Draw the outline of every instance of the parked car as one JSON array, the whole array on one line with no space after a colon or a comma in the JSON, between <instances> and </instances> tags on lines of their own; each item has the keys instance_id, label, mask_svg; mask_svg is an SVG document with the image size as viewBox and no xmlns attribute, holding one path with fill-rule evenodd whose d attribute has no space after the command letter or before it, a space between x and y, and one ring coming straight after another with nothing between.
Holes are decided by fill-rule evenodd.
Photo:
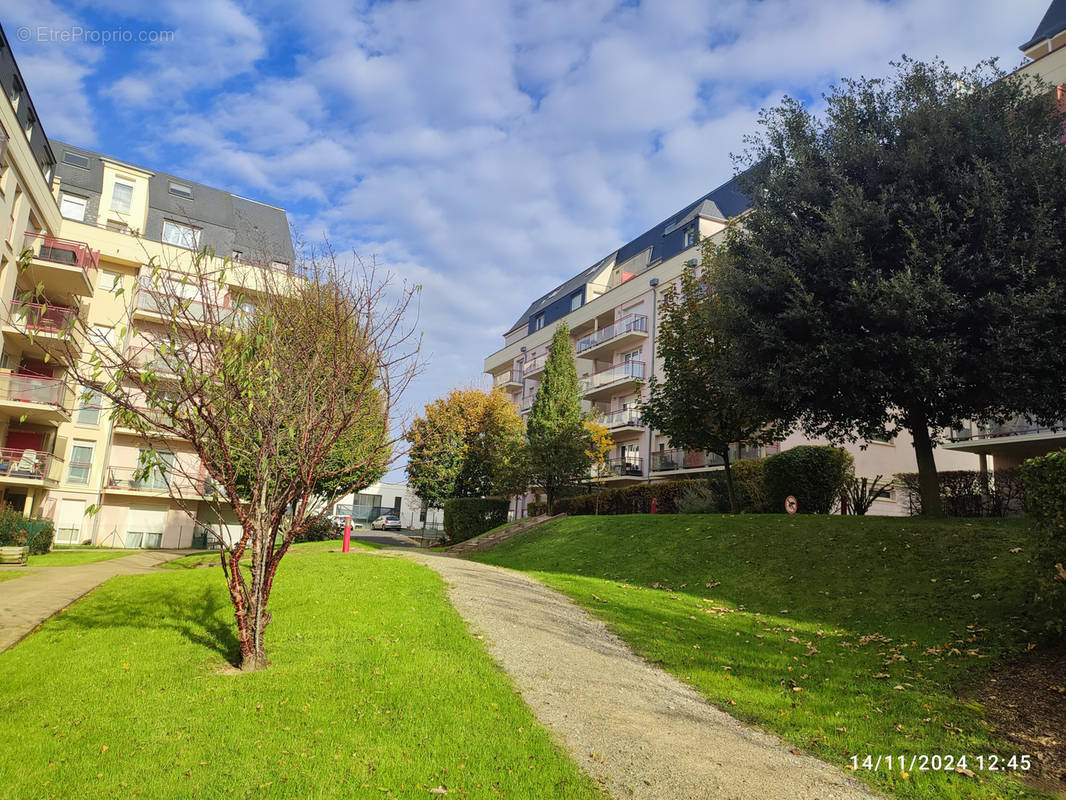
<instances>
[{"instance_id":1,"label":"parked car","mask_svg":"<svg viewBox=\"0 0 1066 800\"><path fill-rule=\"evenodd\" d=\"M399 516L394 514L388 514L377 517L371 524L371 529L378 530L401 530L401 524Z\"/></svg>"}]
</instances>

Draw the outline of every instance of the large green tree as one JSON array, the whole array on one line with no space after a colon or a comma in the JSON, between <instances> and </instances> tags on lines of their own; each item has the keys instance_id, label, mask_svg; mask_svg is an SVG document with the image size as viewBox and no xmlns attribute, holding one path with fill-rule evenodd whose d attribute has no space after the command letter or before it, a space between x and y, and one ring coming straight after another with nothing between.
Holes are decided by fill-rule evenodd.
<instances>
[{"instance_id":1,"label":"large green tree","mask_svg":"<svg viewBox=\"0 0 1066 800\"><path fill-rule=\"evenodd\" d=\"M742 394L730 379L735 351L725 328L729 309L725 299L716 289L717 278L715 248L709 239L704 242L704 259L700 268L686 268L678 280L664 289L659 307L660 320L656 334L656 346L665 380L660 381L653 374L649 381L650 397L641 407L641 415L646 424L668 436L674 447L712 452L722 458L731 512L738 511L732 476L731 445L741 442L758 444L776 439L782 433L771 415L761 411L754 399Z\"/></svg>"},{"instance_id":2,"label":"large green tree","mask_svg":"<svg viewBox=\"0 0 1066 800\"><path fill-rule=\"evenodd\" d=\"M527 422L529 470L532 484L545 493L549 514L561 490L588 480L596 449L592 441L592 433L586 425L589 415L582 411L574 351L568 326L562 322L554 332L551 347Z\"/></svg>"},{"instance_id":3,"label":"large green tree","mask_svg":"<svg viewBox=\"0 0 1066 800\"><path fill-rule=\"evenodd\" d=\"M957 73L940 64L904 60L887 79L845 80L825 97L825 115L817 117L792 98L762 114L763 133L752 138L742 182L752 209L727 235L723 289L740 311L731 318L730 334L744 367L733 374L743 392L765 398L782 418L799 418L807 431L837 440L891 437L906 428L913 436L924 513L940 514L934 451L940 431L965 419L990 420L1025 411L1042 420L1059 417L1064 406L1066 283L1062 279L1066 210L1066 151L1058 145L1064 120L1046 86L1027 78L1003 75L991 61Z\"/></svg>"},{"instance_id":4,"label":"large green tree","mask_svg":"<svg viewBox=\"0 0 1066 800\"><path fill-rule=\"evenodd\" d=\"M455 497L480 497L488 495L512 495L524 490L527 483L524 468L524 422L502 390L485 391L474 388L457 389L427 405L423 416L416 418L407 432L407 440L410 444L407 469L409 485L426 507L442 507L445 500Z\"/></svg>"}]
</instances>

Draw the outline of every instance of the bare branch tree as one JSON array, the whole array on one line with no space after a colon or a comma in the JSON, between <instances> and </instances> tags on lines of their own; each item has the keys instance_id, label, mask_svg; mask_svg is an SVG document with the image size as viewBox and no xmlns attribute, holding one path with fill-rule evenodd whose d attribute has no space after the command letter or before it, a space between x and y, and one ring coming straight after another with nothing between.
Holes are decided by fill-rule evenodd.
<instances>
[{"instance_id":1,"label":"bare branch tree","mask_svg":"<svg viewBox=\"0 0 1066 800\"><path fill-rule=\"evenodd\" d=\"M101 336L80 317L70 318L61 346L69 375L110 402L116 425L136 432L147 445L138 466L126 477L110 474L108 480L157 481L193 520L206 502L216 515L219 530L209 529L221 548L227 586L234 609L242 670L266 667L264 635L271 618L267 609L277 568L296 536L339 497L377 481L400 452L395 413L400 397L419 370L418 343L408 312L418 287L399 285L356 256L355 276L345 275L329 245L292 273L215 258L208 250L190 256L187 263L163 266L153 258L142 268L124 317L110 338ZM224 536L226 514L237 521L240 536ZM167 442L186 441L190 453ZM238 567L250 555L247 574Z\"/></svg>"}]
</instances>

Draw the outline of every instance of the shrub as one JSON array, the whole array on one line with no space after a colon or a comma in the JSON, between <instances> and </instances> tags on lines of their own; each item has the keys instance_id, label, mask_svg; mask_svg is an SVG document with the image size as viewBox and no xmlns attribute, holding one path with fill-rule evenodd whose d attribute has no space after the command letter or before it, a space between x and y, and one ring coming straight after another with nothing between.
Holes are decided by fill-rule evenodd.
<instances>
[{"instance_id":1,"label":"shrub","mask_svg":"<svg viewBox=\"0 0 1066 800\"><path fill-rule=\"evenodd\" d=\"M547 512L547 506L546 502L538 502L534 501L527 505L527 512L528 516L533 517L548 513Z\"/></svg>"},{"instance_id":2,"label":"shrub","mask_svg":"<svg viewBox=\"0 0 1066 800\"><path fill-rule=\"evenodd\" d=\"M305 529L294 537L294 541L299 542L313 542L334 540L340 538L341 533L334 522L330 517L321 516L311 520Z\"/></svg>"},{"instance_id":3,"label":"shrub","mask_svg":"<svg viewBox=\"0 0 1066 800\"><path fill-rule=\"evenodd\" d=\"M709 485L694 485L684 489L682 495L677 504L679 513L686 514L721 513L721 495Z\"/></svg>"},{"instance_id":4,"label":"shrub","mask_svg":"<svg viewBox=\"0 0 1066 800\"><path fill-rule=\"evenodd\" d=\"M444 502L444 528L450 542L455 543L467 540L507 522L510 501L506 499L484 498L452 498Z\"/></svg>"},{"instance_id":5,"label":"shrub","mask_svg":"<svg viewBox=\"0 0 1066 800\"><path fill-rule=\"evenodd\" d=\"M54 527L51 521L24 517L15 510L5 507L0 509L0 546L28 546L31 554L39 555L48 553L51 549L54 537Z\"/></svg>"},{"instance_id":6,"label":"shrub","mask_svg":"<svg viewBox=\"0 0 1066 800\"><path fill-rule=\"evenodd\" d=\"M765 485L765 469L766 457L757 459L746 459L735 462L731 465L731 469L738 506L738 510L742 513L767 513L769 509ZM726 491L726 511L728 511L728 495ZM724 473L722 479L724 489Z\"/></svg>"},{"instance_id":7,"label":"shrub","mask_svg":"<svg viewBox=\"0 0 1066 800\"><path fill-rule=\"evenodd\" d=\"M1020 469L1023 484L1027 510L1055 538L1066 536L1066 449L1027 460Z\"/></svg>"},{"instance_id":8,"label":"shrub","mask_svg":"<svg viewBox=\"0 0 1066 800\"><path fill-rule=\"evenodd\" d=\"M767 458L764 465L766 502L772 512L784 513L784 500L791 494L797 498L799 513L828 514L838 500L842 491L853 472L853 457L846 451L839 447L803 445L790 449Z\"/></svg>"},{"instance_id":9,"label":"shrub","mask_svg":"<svg viewBox=\"0 0 1066 800\"><path fill-rule=\"evenodd\" d=\"M938 473L939 492L944 513L949 516L966 517L980 516L989 517L999 517L1020 512L1025 506L1023 482L1018 469L1004 469L989 473L984 478L978 470L943 471ZM917 473L898 473L893 478L903 494L909 515L921 515L921 501Z\"/></svg>"},{"instance_id":10,"label":"shrub","mask_svg":"<svg viewBox=\"0 0 1066 800\"><path fill-rule=\"evenodd\" d=\"M682 481L667 481L649 484L640 484L613 489L607 489L594 494L590 494L557 500L554 509L554 513L566 513L570 515L591 515L597 513L606 514L650 513L652 498L657 499L657 510L661 513L678 513L678 504L685 489L694 486L707 486L703 480L684 480Z\"/></svg>"}]
</instances>

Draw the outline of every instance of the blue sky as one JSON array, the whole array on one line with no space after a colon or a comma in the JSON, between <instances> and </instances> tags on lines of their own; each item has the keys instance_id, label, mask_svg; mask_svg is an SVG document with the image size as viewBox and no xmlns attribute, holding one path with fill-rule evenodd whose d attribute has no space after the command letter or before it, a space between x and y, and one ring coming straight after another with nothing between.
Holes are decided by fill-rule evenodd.
<instances>
[{"instance_id":1,"label":"blue sky","mask_svg":"<svg viewBox=\"0 0 1066 800\"><path fill-rule=\"evenodd\" d=\"M420 320L428 369L410 389L406 405L414 410L452 386L481 380L482 357L502 346L502 336L529 302L726 179L744 135L755 130L758 110L788 94L817 102L821 92L839 76L884 74L891 58L941 56L958 67L995 55L1009 68L1021 62L1017 46L1035 30L1049 0L807 0L658 0L654 2L444 0L350 3L316 0L299 3L166 0L72 2L0 0L0 16L48 135L283 207L307 241L328 236L336 249L374 256L400 275L423 285ZM170 30L169 42L88 41L117 31L134 38Z\"/></svg>"}]
</instances>

